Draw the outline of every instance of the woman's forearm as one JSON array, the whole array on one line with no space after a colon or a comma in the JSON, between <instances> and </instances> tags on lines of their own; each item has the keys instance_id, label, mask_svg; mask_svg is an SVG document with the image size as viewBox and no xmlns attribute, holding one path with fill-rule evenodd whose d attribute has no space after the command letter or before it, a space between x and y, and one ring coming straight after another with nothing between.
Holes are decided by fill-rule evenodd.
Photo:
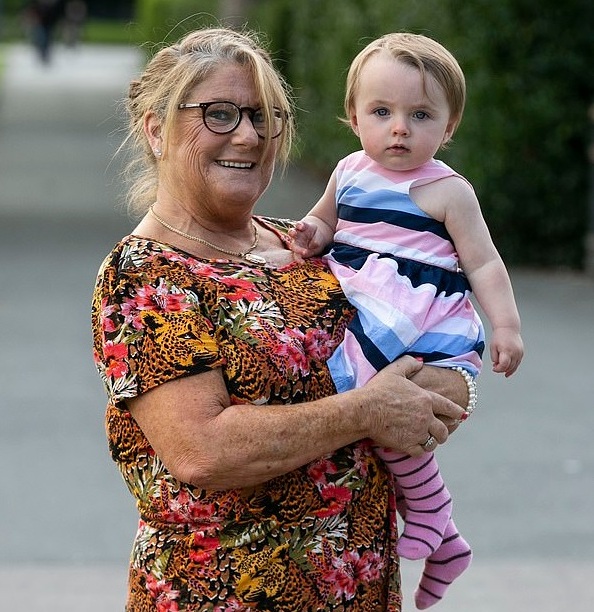
<instances>
[{"instance_id":1,"label":"woman's forearm","mask_svg":"<svg viewBox=\"0 0 594 612\"><path fill-rule=\"evenodd\" d=\"M448 413L450 406L448 401L427 393L409 381L404 373L396 371L381 376L368 387L303 404L276 406L232 406L224 410L213 424L208 436L213 442L208 453L202 455L201 470L193 475L193 483L204 488L231 488L255 485L293 470L342 447L367 437L401 452L422 452L418 444L426 439L431 427L437 434L434 411ZM419 381L431 391L436 390L466 405L466 386L461 376L455 371L425 367L418 375ZM453 421L460 417L460 412L454 412L453 416L443 418L444 422ZM187 466L196 465L195 458Z\"/></svg>"},{"instance_id":2,"label":"woman's forearm","mask_svg":"<svg viewBox=\"0 0 594 612\"><path fill-rule=\"evenodd\" d=\"M333 396L316 401L292 405L231 405L220 374L214 371L165 383L128 402L129 409L157 455L175 478L201 488L210 489L221 489L251 486L281 475L350 443L365 437L371 428L369 424L370 415L364 406L357 409L357 392Z\"/></svg>"},{"instance_id":3,"label":"woman's forearm","mask_svg":"<svg viewBox=\"0 0 594 612\"><path fill-rule=\"evenodd\" d=\"M420 445L430 433L443 442L447 437L447 429L434 415L441 414L458 419L463 411L440 396L422 389L406 378L420 367L411 357L389 366L379 373L363 388L306 403L290 405L231 405L221 380L213 372L164 384L131 402L130 410L156 452L173 476L180 480L204 489L222 489L253 486L290 471L364 438L370 437L379 444L410 454L419 454L423 451ZM440 374L427 377L427 385L437 387ZM444 388L456 385L444 383Z\"/></svg>"},{"instance_id":4,"label":"woman's forearm","mask_svg":"<svg viewBox=\"0 0 594 612\"><path fill-rule=\"evenodd\" d=\"M357 411L352 394L348 393L302 404L254 406L250 405L234 405L223 410L217 418L211 422L201 438L199 447L187 448L185 459L180 462L180 468L191 484L207 489L224 489L256 485L286 473L367 436L370 429L368 413L363 406Z\"/></svg>"}]
</instances>

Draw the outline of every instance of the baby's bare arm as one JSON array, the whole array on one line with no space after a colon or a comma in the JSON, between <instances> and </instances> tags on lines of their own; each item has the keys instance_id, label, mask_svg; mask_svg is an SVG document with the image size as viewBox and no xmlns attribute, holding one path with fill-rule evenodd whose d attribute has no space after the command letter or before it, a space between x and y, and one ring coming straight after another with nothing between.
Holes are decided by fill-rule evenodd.
<instances>
[{"instance_id":1,"label":"baby's bare arm","mask_svg":"<svg viewBox=\"0 0 594 612\"><path fill-rule=\"evenodd\" d=\"M510 279L504 263L494 244L474 191L468 183L459 177L449 177L411 190L411 196L420 208L437 220L443 221L455 246L461 266L469 281L473 291L492 328L492 339L490 349L494 372L503 372L507 377L515 372L523 357L523 346L520 334L520 319Z\"/></svg>"},{"instance_id":2,"label":"baby's bare arm","mask_svg":"<svg viewBox=\"0 0 594 612\"><path fill-rule=\"evenodd\" d=\"M290 247L293 252L298 258L303 259L317 255L323 252L326 247L332 240L334 231L330 228L320 219L312 215L308 215L296 223L295 227L288 231L291 239Z\"/></svg>"},{"instance_id":3,"label":"baby's bare arm","mask_svg":"<svg viewBox=\"0 0 594 612\"><path fill-rule=\"evenodd\" d=\"M291 248L298 259L310 257L321 253L332 242L336 228L337 220L336 204L335 200L336 182L333 173L322 196L306 216L296 224L295 228L288 231L291 239Z\"/></svg>"},{"instance_id":4,"label":"baby's bare arm","mask_svg":"<svg viewBox=\"0 0 594 612\"><path fill-rule=\"evenodd\" d=\"M511 280L504 263L494 244L475 195L471 188L459 179L448 185L447 196L445 200L445 221L446 227L454 243L460 260L460 264L469 281L475 296L491 325L492 333L490 352L494 371L510 376L516 371L523 357L524 350L520 332L520 318L513 291Z\"/></svg>"}]
</instances>

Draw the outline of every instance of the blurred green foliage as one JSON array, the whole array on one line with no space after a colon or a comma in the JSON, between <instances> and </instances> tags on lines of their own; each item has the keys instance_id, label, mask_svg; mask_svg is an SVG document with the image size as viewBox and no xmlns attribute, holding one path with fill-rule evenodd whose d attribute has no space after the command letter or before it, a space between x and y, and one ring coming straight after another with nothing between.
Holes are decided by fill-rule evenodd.
<instances>
[{"instance_id":1,"label":"blurred green foliage","mask_svg":"<svg viewBox=\"0 0 594 612\"><path fill-rule=\"evenodd\" d=\"M484 0L460 5L456 13L454 44L460 49L462 65L467 75L469 94L465 118L452 153L452 161L470 176L479 190L484 210L496 242L510 263L581 268L584 260L585 235L588 225L589 165L587 151L591 135L587 110L594 101L594 81L592 77L594 4L588 0L567 0L563 3L546 1L536 4L530 0L507 0L494 3ZM481 34L466 36L477 24L481 26Z\"/></svg>"},{"instance_id":2,"label":"blurred green foliage","mask_svg":"<svg viewBox=\"0 0 594 612\"><path fill-rule=\"evenodd\" d=\"M185 33L198 28L217 24L218 0L136 0L136 19L139 29L143 33L148 52L153 48L174 42L182 37Z\"/></svg>"},{"instance_id":3,"label":"blurred green foliage","mask_svg":"<svg viewBox=\"0 0 594 612\"><path fill-rule=\"evenodd\" d=\"M144 34L135 22L131 21L116 21L104 19L88 19L84 25L82 35L83 42L93 44L115 44L141 46L145 40Z\"/></svg>"}]
</instances>

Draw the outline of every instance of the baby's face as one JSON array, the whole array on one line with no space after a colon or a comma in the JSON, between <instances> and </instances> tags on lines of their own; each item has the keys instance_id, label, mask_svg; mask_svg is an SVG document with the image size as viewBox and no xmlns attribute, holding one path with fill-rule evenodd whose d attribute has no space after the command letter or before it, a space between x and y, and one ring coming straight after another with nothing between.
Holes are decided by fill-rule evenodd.
<instances>
[{"instance_id":1,"label":"baby's face","mask_svg":"<svg viewBox=\"0 0 594 612\"><path fill-rule=\"evenodd\" d=\"M428 161L451 136L455 127L445 93L434 77L427 73L424 79L417 68L393 57L386 52L381 52L370 57L361 70L353 111L350 117L352 128L359 137L362 145L368 155L387 169L405 171L418 167Z\"/></svg>"}]
</instances>

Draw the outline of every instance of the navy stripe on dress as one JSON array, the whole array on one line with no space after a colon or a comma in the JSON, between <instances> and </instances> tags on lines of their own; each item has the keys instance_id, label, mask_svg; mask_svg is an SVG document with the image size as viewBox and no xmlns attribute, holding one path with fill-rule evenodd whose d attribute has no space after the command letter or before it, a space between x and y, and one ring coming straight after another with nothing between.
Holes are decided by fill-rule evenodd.
<instances>
[{"instance_id":1,"label":"navy stripe on dress","mask_svg":"<svg viewBox=\"0 0 594 612\"><path fill-rule=\"evenodd\" d=\"M359 344L364 355L367 361L378 371L389 365L390 361L374 343L369 338L366 334L362 326L358 311L348 327L349 331L353 334Z\"/></svg>"},{"instance_id":2,"label":"navy stripe on dress","mask_svg":"<svg viewBox=\"0 0 594 612\"><path fill-rule=\"evenodd\" d=\"M338 217L343 220L355 223L368 224L381 222L416 231L433 233L441 238L453 242L443 223L432 218L409 213L399 210L390 210L378 208L372 209L362 209L358 207L354 207L343 204L338 204Z\"/></svg>"},{"instance_id":3,"label":"navy stripe on dress","mask_svg":"<svg viewBox=\"0 0 594 612\"><path fill-rule=\"evenodd\" d=\"M381 253L378 258L390 258L398 263L398 274L407 277L415 288L425 284L431 284L436 287L436 294L442 293L447 296L459 293L463 294L470 291L470 285L464 273L460 271L456 272L426 263L396 256L389 253ZM331 256L336 262L347 266L354 270L360 270L367 260L372 251L341 243L336 243L332 245Z\"/></svg>"}]
</instances>

